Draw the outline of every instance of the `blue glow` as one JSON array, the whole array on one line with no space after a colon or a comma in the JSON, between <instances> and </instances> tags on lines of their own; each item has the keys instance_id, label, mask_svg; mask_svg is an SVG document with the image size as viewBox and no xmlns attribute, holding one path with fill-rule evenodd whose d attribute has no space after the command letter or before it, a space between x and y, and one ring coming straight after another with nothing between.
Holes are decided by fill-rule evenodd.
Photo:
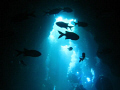
<instances>
[{"instance_id":1,"label":"blue glow","mask_svg":"<svg viewBox=\"0 0 120 90\"><path fill-rule=\"evenodd\" d=\"M92 79L92 83L94 79L95 78L95 74L93 69L91 67Z\"/></svg>"},{"instance_id":2,"label":"blue glow","mask_svg":"<svg viewBox=\"0 0 120 90\"><path fill-rule=\"evenodd\" d=\"M68 51L69 46L67 45L63 46L61 46L62 51L64 51L67 55Z\"/></svg>"},{"instance_id":3,"label":"blue glow","mask_svg":"<svg viewBox=\"0 0 120 90\"><path fill-rule=\"evenodd\" d=\"M76 19L72 20L75 22L76 22Z\"/></svg>"},{"instance_id":4,"label":"blue glow","mask_svg":"<svg viewBox=\"0 0 120 90\"><path fill-rule=\"evenodd\" d=\"M77 72L77 75L79 75L79 72Z\"/></svg>"},{"instance_id":5,"label":"blue glow","mask_svg":"<svg viewBox=\"0 0 120 90\"><path fill-rule=\"evenodd\" d=\"M64 33L66 32L64 31L70 31L71 33L71 31L68 27L68 29L58 27L56 24L56 22L60 21L62 21L66 23L68 23L69 26L74 26L74 24L70 23L76 20L72 19L69 19L69 21L66 17L64 20L64 18L60 16L61 17L56 18L56 21L54 23L52 31L50 31L50 33L49 38L48 38L50 42L59 43L57 42L58 40L59 35L58 30ZM67 56L68 54L70 58L70 55L71 57L70 61L71 59L71 61L68 68L68 72L71 71L71 70L75 65L77 61L77 58L80 58L76 56L79 56L79 54L76 54L75 50L71 51L73 52L69 52L69 50L67 48L71 46L75 46L72 48L76 48L76 45L71 42L73 41L69 40L65 41L64 35L63 38L62 36L60 40L59 38L59 42L63 42L63 43L65 42L68 43L66 42L70 43L67 45L63 45L65 46L61 45L61 51L65 52ZM75 29L75 27L73 27L72 30L73 32Z\"/></svg>"},{"instance_id":6,"label":"blue glow","mask_svg":"<svg viewBox=\"0 0 120 90\"><path fill-rule=\"evenodd\" d=\"M93 76L94 74L95 76L94 71L91 67L91 72Z\"/></svg>"},{"instance_id":7,"label":"blue glow","mask_svg":"<svg viewBox=\"0 0 120 90\"><path fill-rule=\"evenodd\" d=\"M57 23L59 21L63 21L62 17L57 17L59 18L56 18Z\"/></svg>"},{"instance_id":8,"label":"blue glow","mask_svg":"<svg viewBox=\"0 0 120 90\"><path fill-rule=\"evenodd\" d=\"M64 33L66 32L64 31L70 31L70 33L72 29L73 32L75 29L75 27L74 27L70 30L70 28L67 29L59 27L56 25L56 22L61 21L65 22L66 24L67 22L69 26L74 26L74 25L70 23L75 20L73 19L69 19L71 20L65 19L64 20L61 16L57 18L56 19L56 20L54 23L52 31L50 31L50 34L48 39L52 42L55 42L56 43L58 39L59 35L58 30ZM63 38L63 37L62 36L62 38Z\"/></svg>"},{"instance_id":9,"label":"blue glow","mask_svg":"<svg viewBox=\"0 0 120 90\"><path fill-rule=\"evenodd\" d=\"M54 89L52 90L56 90L56 86L54 84Z\"/></svg>"},{"instance_id":10,"label":"blue glow","mask_svg":"<svg viewBox=\"0 0 120 90\"><path fill-rule=\"evenodd\" d=\"M53 28L50 32L49 38L48 38L50 42L50 47L51 45L54 49L49 48L51 49L50 53L53 53L52 50L55 50L56 47L58 51L57 50L56 58L58 54L60 56L58 56L63 64L64 65L60 65L62 72L64 68L64 67L68 67L67 74L71 74L69 73L75 74L80 81L82 85L87 87L87 85L89 89L88 83L89 85L92 84L87 82L93 82L93 81L95 77L95 73L93 69L89 67L89 61L88 63L89 58L86 57L84 61L84 62L79 63L79 58L81 54L84 51L80 51L82 50L82 46L80 46L85 44L83 43L82 43L78 45L77 41L67 40L65 40L65 36L64 36L59 39L58 38L60 34L59 35L58 30L64 33L65 33L65 31L75 32L77 32L77 31L79 27L73 27L71 31L68 27L68 30L64 28L61 28L56 25L56 22L62 21L66 23L68 23L69 26L73 26L75 24L76 20L74 19L69 19L69 20L65 18L60 16L61 17L56 18L54 24L53 23ZM52 59L51 56L46 59L46 67L47 65L46 72L47 70L46 76L46 80L50 78L49 75L49 71L50 73L51 68L49 69L49 65L51 67L52 65L52 63L51 65L47 64L51 61L53 64L53 67L57 67L57 64L54 65L55 61L53 57ZM73 50L69 51L68 49L69 47L73 47ZM61 54L59 54L59 49L60 51ZM85 77L87 76L92 76L90 77ZM54 85L54 90L56 89ZM66 73L67 72L63 73L66 74ZM54 54L56 53L55 51ZM67 66L62 66L65 65ZM82 40L81 38L80 40ZM76 28L76 31L75 30ZM79 31L78 32L79 34Z\"/></svg>"},{"instance_id":11,"label":"blue glow","mask_svg":"<svg viewBox=\"0 0 120 90\"><path fill-rule=\"evenodd\" d=\"M77 62L77 58L78 54L75 54L77 53L73 50L71 57L71 61L68 68L68 73L73 69Z\"/></svg>"},{"instance_id":12,"label":"blue glow","mask_svg":"<svg viewBox=\"0 0 120 90\"><path fill-rule=\"evenodd\" d=\"M86 78L89 83L91 81L89 77Z\"/></svg>"}]
</instances>

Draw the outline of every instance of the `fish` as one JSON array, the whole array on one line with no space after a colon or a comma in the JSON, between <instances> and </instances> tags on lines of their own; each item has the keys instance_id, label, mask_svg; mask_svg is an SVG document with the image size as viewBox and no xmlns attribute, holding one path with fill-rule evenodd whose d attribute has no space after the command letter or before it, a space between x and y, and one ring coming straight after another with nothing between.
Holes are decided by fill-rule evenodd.
<instances>
[{"instance_id":1,"label":"fish","mask_svg":"<svg viewBox=\"0 0 120 90\"><path fill-rule=\"evenodd\" d=\"M83 51L82 56L82 58L80 58L79 62L83 61L85 58L85 53Z\"/></svg>"},{"instance_id":2,"label":"fish","mask_svg":"<svg viewBox=\"0 0 120 90\"><path fill-rule=\"evenodd\" d=\"M20 63L24 65L25 66L27 66L22 59L21 61L20 59Z\"/></svg>"},{"instance_id":3,"label":"fish","mask_svg":"<svg viewBox=\"0 0 120 90\"><path fill-rule=\"evenodd\" d=\"M60 31L58 31L60 35L58 38L58 39L62 37L62 36L66 36L65 40L66 39L77 40L79 39L79 37L76 33L72 32L65 31L67 32L65 34Z\"/></svg>"},{"instance_id":4,"label":"fish","mask_svg":"<svg viewBox=\"0 0 120 90\"><path fill-rule=\"evenodd\" d=\"M22 54L25 56L37 57L42 55L41 54L39 51L35 50L29 50L24 48L24 51L15 50L18 52L17 56L21 55Z\"/></svg>"},{"instance_id":5,"label":"fish","mask_svg":"<svg viewBox=\"0 0 120 90\"><path fill-rule=\"evenodd\" d=\"M70 31L72 27L75 27L73 26L69 26L67 25L69 24L61 21L60 22L56 22L56 25L62 28L66 28L67 30L68 26L70 28Z\"/></svg>"},{"instance_id":6,"label":"fish","mask_svg":"<svg viewBox=\"0 0 120 90\"><path fill-rule=\"evenodd\" d=\"M74 49L71 47L68 48L69 52L70 51Z\"/></svg>"}]
</instances>

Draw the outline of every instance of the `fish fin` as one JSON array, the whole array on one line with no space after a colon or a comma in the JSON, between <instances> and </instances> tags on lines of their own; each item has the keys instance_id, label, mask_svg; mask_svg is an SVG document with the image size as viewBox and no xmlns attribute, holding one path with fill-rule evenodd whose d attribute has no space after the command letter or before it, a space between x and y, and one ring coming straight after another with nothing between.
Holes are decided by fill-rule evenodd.
<instances>
[{"instance_id":1,"label":"fish fin","mask_svg":"<svg viewBox=\"0 0 120 90\"><path fill-rule=\"evenodd\" d=\"M18 56L22 54L24 52L17 50L15 50L19 53L15 56Z\"/></svg>"},{"instance_id":2,"label":"fish fin","mask_svg":"<svg viewBox=\"0 0 120 90\"><path fill-rule=\"evenodd\" d=\"M74 21L76 27L77 24L76 21L75 23Z\"/></svg>"},{"instance_id":3,"label":"fish fin","mask_svg":"<svg viewBox=\"0 0 120 90\"><path fill-rule=\"evenodd\" d=\"M79 62L80 62L84 59L80 58Z\"/></svg>"},{"instance_id":4,"label":"fish fin","mask_svg":"<svg viewBox=\"0 0 120 90\"><path fill-rule=\"evenodd\" d=\"M64 31L67 33L68 33L68 31Z\"/></svg>"},{"instance_id":5,"label":"fish fin","mask_svg":"<svg viewBox=\"0 0 120 90\"><path fill-rule=\"evenodd\" d=\"M22 59L21 61L20 59L20 63L24 66L27 66Z\"/></svg>"},{"instance_id":6,"label":"fish fin","mask_svg":"<svg viewBox=\"0 0 120 90\"><path fill-rule=\"evenodd\" d=\"M65 35L65 34L59 31L58 31L60 35L58 38L58 39Z\"/></svg>"},{"instance_id":7,"label":"fish fin","mask_svg":"<svg viewBox=\"0 0 120 90\"><path fill-rule=\"evenodd\" d=\"M69 39L67 37L64 39Z\"/></svg>"},{"instance_id":8,"label":"fish fin","mask_svg":"<svg viewBox=\"0 0 120 90\"><path fill-rule=\"evenodd\" d=\"M70 26L69 25L70 31L72 27L73 27L75 26Z\"/></svg>"}]
</instances>

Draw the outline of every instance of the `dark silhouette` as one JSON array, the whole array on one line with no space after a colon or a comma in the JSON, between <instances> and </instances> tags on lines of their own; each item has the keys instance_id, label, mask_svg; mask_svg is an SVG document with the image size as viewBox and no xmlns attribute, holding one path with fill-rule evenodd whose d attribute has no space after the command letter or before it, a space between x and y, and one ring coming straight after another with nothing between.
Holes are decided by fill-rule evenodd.
<instances>
[{"instance_id":1,"label":"dark silhouette","mask_svg":"<svg viewBox=\"0 0 120 90\"><path fill-rule=\"evenodd\" d=\"M66 31L66 33L65 34L59 31L58 31L60 35L58 38L58 39L62 37L62 36L66 36L65 40L66 39L77 40L79 39L79 36L75 33Z\"/></svg>"},{"instance_id":2,"label":"dark silhouette","mask_svg":"<svg viewBox=\"0 0 120 90\"><path fill-rule=\"evenodd\" d=\"M80 58L79 62L83 61L85 58L85 53L82 53L82 58Z\"/></svg>"},{"instance_id":3,"label":"dark silhouette","mask_svg":"<svg viewBox=\"0 0 120 90\"><path fill-rule=\"evenodd\" d=\"M24 66L27 66L22 59L21 61L20 59L20 63Z\"/></svg>"},{"instance_id":4,"label":"dark silhouette","mask_svg":"<svg viewBox=\"0 0 120 90\"><path fill-rule=\"evenodd\" d=\"M70 29L74 26L69 26L67 25L69 24L64 22L60 21L62 22L56 22L56 25L62 28L66 28L67 29L69 27Z\"/></svg>"},{"instance_id":5,"label":"dark silhouette","mask_svg":"<svg viewBox=\"0 0 120 90\"><path fill-rule=\"evenodd\" d=\"M68 48L69 52L70 51L74 49L71 47Z\"/></svg>"},{"instance_id":6,"label":"dark silhouette","mask_svg":"<svg viewBox=\"0 0 120 90\"><path fill-rule=\"evenodd\" d=\"M23 54L25 56L37 57L41 55L42 54L38 51L34 50L28 50L24 48L24 51L15 50L18 52L17 56L20 56L18 55Z\"/></svg>"}]
</instances>

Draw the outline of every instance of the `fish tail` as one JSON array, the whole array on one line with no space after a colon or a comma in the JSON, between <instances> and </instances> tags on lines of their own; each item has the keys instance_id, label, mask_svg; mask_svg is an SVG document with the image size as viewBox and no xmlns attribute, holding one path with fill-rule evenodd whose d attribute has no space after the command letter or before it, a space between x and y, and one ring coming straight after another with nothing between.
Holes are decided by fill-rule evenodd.
<instances>
[{"instance_id":1,"label":"fish tail","mask_svg":"<svg viewBox=\"0 0 120 90\"><path fill-rule=\"evenodd\" d=\"M75 26L70 26L69 25L70 31L72 27L73 27Z\"/></svg>"},{"instance_id":2,"label":"fish tail","mask_svg":"<svg viewBox=\"0 0 120 90\"><path fill-rule=\"evenodd\" d=\"M58 39L65 35L65 34L59 31L58 31L60 35L58 38Z\"/></svg>"},{"instance_id":3,"label":"fish tail","mask_svg":"<svg viewBox=\"0 0 120 90\"><path fill-rule=\"evenodd\" d=\"M80 62L84 59L80 58L79 62Z\"/></svg>"},{"instance_id":4,"label":"fish tail","mask_svg":"<svg viewBox=\"0 0 120 90\"><path fill-rule=\"evenodd\" d=\"M17 50L15 50L19 53L15 56L18 56L22 54L24 52Z\"/></svg>"},{"instance_id":5,"label":"fish tail","mask_svg":"<svg viewBox=\"0 0 120 90\"><path fill-rule=\"evenodd\" d=\"M25 66L27 66L22 59L21 61L19 62Z\"/></svg>"},{"instance_id":6,"label":"fish tail","mask_svg":"<svg viewBox=\"0 0 120 90\"><path fill-rule=\"evenodd\" d=\"M76 27L77 24L76 21L75 23L74 21Z\"/></svg>"}]
</instances>

